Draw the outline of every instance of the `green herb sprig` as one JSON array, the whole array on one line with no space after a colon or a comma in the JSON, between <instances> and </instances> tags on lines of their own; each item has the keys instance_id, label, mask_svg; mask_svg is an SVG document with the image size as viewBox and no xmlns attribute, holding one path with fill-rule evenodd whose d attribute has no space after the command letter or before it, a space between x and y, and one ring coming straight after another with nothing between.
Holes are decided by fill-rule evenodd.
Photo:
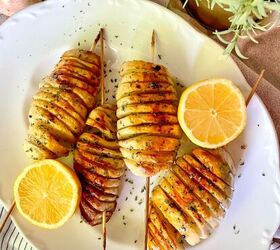
<instances>
[{"instance_id":1,"label":"green herb sprig","mask_svg":"<svg viewBox=\"0 0 280 250\"><path fill-rule=\"evenodd\" d=\"M238 39L248 38L255 43L259 42L253 37L252 33L256 34L256 31L266 31L271 24L271 23L264 25L262 23L263 19L267 17L272 11L276 11L280 14L280 3L262 0L208 0L208 5L212 10L216 4L223 8L225 10L233 14L229 19L231 25L227 30L221 31L215 31L214 33L222 43L226 44L227 46L223 53L228 56L234 49L239 58L248 59L247 57L242 54L239 48L237 43ZM225 40L222 35L233 33L233 38L229 41ZM198 5L201 0L196 0Z\"/></svg>"}]
</instances>

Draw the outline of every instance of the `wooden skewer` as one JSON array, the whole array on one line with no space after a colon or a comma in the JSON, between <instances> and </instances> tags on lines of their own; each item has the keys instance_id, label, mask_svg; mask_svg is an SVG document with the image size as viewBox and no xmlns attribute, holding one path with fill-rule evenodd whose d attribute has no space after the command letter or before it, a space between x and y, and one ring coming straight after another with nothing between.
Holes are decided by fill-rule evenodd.
<instances>
[{"instance_id":1,"label":"wooden skewer","mask_svg":"<svg viewBox=\"0 0 280 250\"><path fill-rule=\"evenodd\" d=\"M105 101L105 94L104 77L104 30L102 27L100 31L101 47L101 53L100 57L101 61L101 80L100 78L101 86L101 105L103 105ZM106 210L104 210L102 214L102 228L103 246L103 250L107 249L106 248Z\"/></svg>"},{"instance_id":2,"label":"wooden skewer","mask_svg":"<svg viewBox=\"0 0 280 250\"><path fill-rule=\"evenodd\" d=\"M260 82L263 77L265 71L263 68L257 80L252 87L251 91L249 95L246 100L246 105L247 107L249 103L254 94L255 93L258 86Z\"/></svg>"},{"instance_id":3,"label":"wooden skewer","mask_svg":"<svg viewBox=\"0 0 280 250\"><path fill-rule=\"evenodd\" d=\"M102 38L101 47L101 60L103 63L104 54L104 50L103 39L104 33L103 35L104 30L102 29L101 28L98 34L94 40L92 46L90 47L90 51L94 51L99 40ZM1 233L9 217L13 211L13 210L16 206L15 200L14 199L11 206L3 219L3 221L1 225L0 226L0 233ZM101 67L102 72L101 74L101 88L104 89L104 66L102 62ZM103 103L104 101L104 92L103 94ZM101 97L101 101L102 103L102 99ZM103 73L103 77L102 76ZM103 78L103 81L102 79Z\"/></svg>"},{"instance_id":4,"label":"wooden skewer","mask_svg":"<svg viewBox=\"0 0 280 250\"><path fill-rule=\"evenodd\" d=\"M10 208L6 214L0 227L0 233L1 233L8 219L14 208L16 204L14 200Z\"/></svg>"},{"instance_id":5,"label":"wooden skewer","mask_svg":"<svg viewBox=\"0 0 280 250\"><path fill-rule=\"evenodd\" d=\"M90 52L91 50L93 52L95 49L99 40L100 40L101 32L103 29L101 28L99 32L93 42L90 48Z\"/></svg>"},{"instance_id":6,"label":"wooden skewer","mask_svg":"<svg viewBox=\"0 0 280 250\"><path fill-rule=\"evenodd\" d=\"M149 208L149 203L150 185L150 177L146 177L146 196L145 213L145 234L144 249L147 250L147 246L148 230L148 226ZM152 33L151 44L151 55L152 61L154 64L155 50L155 31L154 29Z\"/></svg>"}]
</instances>

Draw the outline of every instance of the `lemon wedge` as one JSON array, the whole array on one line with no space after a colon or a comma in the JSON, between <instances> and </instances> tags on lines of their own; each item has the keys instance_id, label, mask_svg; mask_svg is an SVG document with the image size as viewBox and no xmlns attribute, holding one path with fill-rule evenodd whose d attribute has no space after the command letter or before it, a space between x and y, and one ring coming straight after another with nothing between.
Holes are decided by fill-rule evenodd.
<instances>
[{"instance_id":1,"label":"lemon wedge","mask_svg":"<svg viewBox=\"0 0 280 250\"><path fill-rule=\"evenodd\" d=\"M217 148L227 144L233 140L244 130L246 123L246 107L244 98L238 87L233 84L229 79L209 79L193 84L184 91L180 99L178 110L178 118L181 128L192 142L199 146L206 148Z\"/></svg>"},{"instance_id":2,"label":"lemon wedge","mask_svg":"<svg viewBox=\"0 0 280 250\"><path fill-rule=\"evenodd\" d=\"M79 202L81 191L80 183L77 176L75 174L69 167L58 161L54 160L41 160L43 161L38 161L25 168L17 178L14 185L14 195L17 208L21 215L31 223L40 227L50 229L57 228L63 225L74 213Z\"/></svg>"}]
</instances>

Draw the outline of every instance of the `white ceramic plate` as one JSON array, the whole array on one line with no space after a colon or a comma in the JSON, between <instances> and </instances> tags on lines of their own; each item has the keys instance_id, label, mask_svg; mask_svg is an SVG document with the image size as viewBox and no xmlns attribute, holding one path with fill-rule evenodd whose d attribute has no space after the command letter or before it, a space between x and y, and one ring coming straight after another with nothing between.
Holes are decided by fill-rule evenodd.
<instances>
[{"instance_id":1,"label":"white ceramic plate","mask_svg":"<svg viewBox=\"0 0 280 250\"><path fill-rule=\"evenodd\" d=\"M0 198L7 207L12 201L12 188L15 177L29 161L23 152L22 145L27 129L27 115L32 95L37 90L39 80L50 72L62 53L66 50L74 47L89 48L92 40L102 25L106 28L106 50L107 72L106 85L109 90L107 97L112 101L120 64L124 60L138 58L150 60L150 40L152 29L155 29L158 35L156 56L157 62L166 65L179 82L186 86L198 80L211 77L225 77L235 81L246 97L249 88L243 76L233 61L222 57L222 49L209 39L197 32L180 18L166 9L150 2L133 0L58 1L52 0L29 8L11 18L0 27L0 112L1 116L0 145ZM228 147L237 165L244 161L242 168L237 170L239 177L236 181L236 189L231 207L217 231L206 241L193 248L203 250L243 250L247 249L266 250L280 221L280 193L278 145L274 128L270 117L261 101L255 96L248 107L248 122L245 133ZM144 210L144 192L140 192L144 184L144 179L134 177L127 170L121 192L116 211L108 224L108 249L143 249ZM29 224L15 212L14 219L20 230L33 245L39 249L81 250L94 249L101 249L101 231L99 226L93 228L84 223L80 223L81 219L78 210L74 217L60 229L51 231L40 229ZM243 144L248 145L245 150L240 149Z\"/></svg>"}]
</instances>

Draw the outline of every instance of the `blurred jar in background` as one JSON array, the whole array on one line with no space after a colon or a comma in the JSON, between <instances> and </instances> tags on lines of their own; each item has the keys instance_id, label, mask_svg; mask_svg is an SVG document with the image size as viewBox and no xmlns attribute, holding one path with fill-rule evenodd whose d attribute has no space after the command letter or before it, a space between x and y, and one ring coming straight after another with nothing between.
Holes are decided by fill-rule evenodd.
<instances>
[{"instance_id":1,"label":"blurred jar in background","mask_svg":"<svg viewBox=\"0 0 280 250\"><path fill-rule=\"evenodd\" d=\"M186 5L186 9L189 13L192 16L196 19L203 25L206 27L211 30L223 30L227 29L230 25L229 19L232 15L232 13L225 10L216 4L213 9L210 9L210 7L208 7L208 1L206 0L200 0L199 2L199 6L197 5L195 0L188 0L187 4ZM184 4L185 2L184 0L180 1Z\"/></svg>"},{"instance_id":2,"label":"blurred jar in background","mask_svg":"<svg viewBox=\"0 0 280 250\"><path fill-rule=\"evenodd\" d=\"M10 16L24 8L32 4L39 2L42 2L39 0L0 0L0 13L1 13L7 16Z\"/></svg>"}]
</instances>

